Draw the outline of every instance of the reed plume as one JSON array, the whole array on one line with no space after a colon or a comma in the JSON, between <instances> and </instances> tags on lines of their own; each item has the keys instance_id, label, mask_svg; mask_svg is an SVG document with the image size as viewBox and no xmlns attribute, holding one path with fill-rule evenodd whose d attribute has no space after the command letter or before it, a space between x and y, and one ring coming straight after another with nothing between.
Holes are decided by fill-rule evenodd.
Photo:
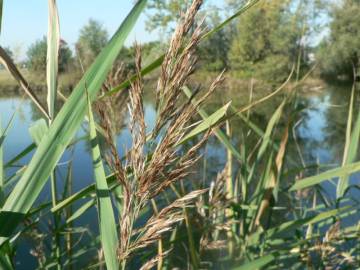
<instances>
[{"instance_id":1,"label":"reed plume","mask_svg":"<svg viewBox=\"0 0 360 270\"><path fill-rule=\"evenodd\" d=\"M179 144L188 131L188 127L193 116L200 107L223 80L223 72L218 76L208 90L195 102L191 99L186 101L181 97L182 89L193 71L196 60L195 51L202 33L201 23L196 27L188 42L186 36L195 21L195 16L201 5L202 0L195 0L181 20L172 38L161 69L161 75L156 89L157 105L157 117L154 129L150 132L150 136L146 136L146 129L143 102L144 87L141 72L141 48L136 44L135 59L136 79L130 83L128 108L129 114L129 130L131 134L132 142L131 148L121 160L114 144L110 130L111 121L106 118L106 113L101 117L105 119L104 127L108 134L107 139L110 146L111 157L108 162L115 173L122 188L122 207L120 217L120 243L117 256L124 266L131 255L137 251L155 243L167 232L171 231L177 223L184 219L183 209L194 203L206 190L197 190L184 195L157 212L149 219L142 228L136 228L135 223L139 216L140 211L148 204L150 200L155 198L173 183L185 179L191 172L191 168L200 159L199 150L211 134L211 129L196 143L182 155L179 150ZM166 251L159 254L144 264L143 268L147 270L170 251ZM152 154L148 155L147 150L156 144ZM197 90L194 95L200 94Z\"/></svg>"}]
</instances>

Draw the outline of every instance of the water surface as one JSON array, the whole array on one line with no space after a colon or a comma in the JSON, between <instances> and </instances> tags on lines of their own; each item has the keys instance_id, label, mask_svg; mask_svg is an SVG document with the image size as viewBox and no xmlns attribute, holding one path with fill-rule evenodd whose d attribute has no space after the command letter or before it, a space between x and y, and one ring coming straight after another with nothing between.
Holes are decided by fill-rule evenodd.
<instances>
[{"instance_id":1,"label":"water surface","mask_svg":"<svg viewBox=\"0 0 360 270\"><path fill-rule=\"evenodd\" d=\"M303 108L289 143L289 150L293 159L297 162L306 166L312 164L322 164L330 168L340 164L342 159L349 99L350 99L350 87L343 87L327 86L319 91L306 90L300 93L299 104ZM16 111L15 117L4 143L4 152L5 164L33 142L28 130L32 123L41 116L30 100L15 97L0 97L0 115L4 127ZM68 166L72 160L72 193L94 183L92 172L92 163L89 153L90 148L87 140L81 140L68 150L63 156L59 164L57 177L58 189L62 191L66 177ZM204 151L207 162L207 168L210 175L214 175L223 168L226 157L225 149L215 138L211 138ZM22 239L17 254L17 269L32 269L36 267L36 259L29 253L37 243L31 237ZM92 208L76 220L75 224L89 230L80 234L85 244L92 234L97 234L97 215L96 210ZM253 109L249 115L263 130L269 118L279 104L279 100L270 100L258 108ZM210 111L221 106L228 100L233 99L233 105L240 107L243 102L229 93L216 96L211 103ZM145 102L145 113L147 125L149 129L153 126L156 114L153 100L149 97ZM130 134L127 129L118 130L117 140L119 151L130 148L131 144ZM243 123L233 120L233 143L240 149L242 141L237 137ZM322 185L328 194L333 197L335 193L335 185L328 181ZM38 200L38 203L51 198L49 186L47 184ZM87 126L88 125L84 124L77 134L77 139L87 134ZM30 160L32 153L30 153L17 164L18 166L26 164ZM119 117L120 126L126 126L127 117ZM352 184L359 183L359 175L355 175L351 177ZM9 177L18 167L6 169L6 173ZM39 224L39 228L47 229L46 219ZM75 204L74 209L80 206L81 202Z\"/></svg>"}]
</instances>

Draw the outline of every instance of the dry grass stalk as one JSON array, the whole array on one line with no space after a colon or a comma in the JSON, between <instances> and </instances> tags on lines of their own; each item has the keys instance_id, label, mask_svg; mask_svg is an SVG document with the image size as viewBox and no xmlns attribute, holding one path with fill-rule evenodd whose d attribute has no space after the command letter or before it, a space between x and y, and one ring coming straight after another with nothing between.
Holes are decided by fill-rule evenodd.
<instances>
[{"instance_id":1,"label":"dry grass stalk","mask_svg":"<svg viewBox=\"0 0 360 270\"><path fill-rule=\"evenodd\" d=\"M341 250L335 246L340 245L343 241L341 238L340 221L338 221L330 227L325 234L325 236L322 241L322 243L318 243L315 247L318 251L324 263L328 269L333 269L340 265L351 264L354 262L354 258L349 254L339 251Z\"/></svg>"},{"instance_id":2,"label":"dry grass stalk","mask_svg":"<svg viewBox=\"0 0 360 270\"><path fill-rule=\"evenodd\" d=\"M339 269L345 266L350 267L355 267L356 263L356 259L352 255L351 253L342 252L340 246L344 244L344 233L340 229L340 222L338 221L328 228L323 239L319 239L311 246L305 249L301 250L301 257L303 261L307 263L308 267L313 268L314 266L311 258L312 258L311 254L315 252L319 258L318 262L321 262L321 266L325 269Z\"/></svg>"},{"instance_id":3,"label":"dry grass stalk","mask_svg":"<svg viewBox=\"0 0 360 270\"><path fill-rule=\"evenodd\" d=\"M225 242L219 239L218 240L220 231L226 232L229 231L231 225L225 214L225 211L231 201L227 197L226 187L225 182L226 184L227 171L225 166L223 171L218 174L215 181L212 181L210 187L208 195L208 200L207 202L208 210L205 210L203 204L198 204L198 211L202 218L204 226L203 232L200 241L200 252L202 253L210 249L221 249L227 246L223 244Z\"/></svg>"},{"instance_id":4,"label":"dry grass stalk","mask_svg":"<svg viewBox=\"0 0 360 270\"><path fill-rule=\"evenodd\" d=\"M143 95L143 88L141 74L141 56L140 47L136 45L136 70L138 79L131 84L130 99L131 106L129 107L130 117L130 129L132 137L132 147L130 155L131 163L131 167L133 168L135 179L138 179L141 174L143 173L145 164L144 155L144 148L146 140L146 129L145 120L142 97Z\"/></svg>"},{"instance_id":5,"label":"dry grass stalk","mask_svg":"<svg viewBox=\"0 0 360 270\"><path fill-rule=\"evenodd\" d=\"M145 225L139 234L140 235L137 239L132 245L131 249L136 249L143 248L147 246L156 242L160 238L162 234L171 230L175 224L184 219L183 209L187 207L201 195L205 193L207 189L199 190L193 191L182 197L176 200L172 203L161 210L158 214L151 217Z\"/></svg>"},{"instance_id":6,"label":"dry grass stalk","mask_svg":"<svg viewBox=\"0 0 360 270\"><path fill-rule=\"evenodd\" d=\"M215 90L219 84L223 81L223 71L214 81L206 93L202 97L198 99L197 104L192 104L190 100L184 104L176 115L170 122L161 141L157 146L147 167L144 172L143 176L139 178L140 185L139 196L148 196L150 199L158 194L172 183L188 175L188 169L197 162L196 153L210 135L210 131L206 133L202 140L201 140L186 152L170 173L166 173L166 169L177 161L177 144L179 143L186 133L186 126L191 118L196 112L196 111L204 102Z\"/></svg>"},{"instance_id":7,"label":"dry grass stalk","mask_svg":"<svg viewBox=\"0 0 360 270\"><path fill-rule=\"evenodd\" d=\"M153 268L158 262L159 261L170 253L170 250L164 252L160 254L159 254L150 260L145 263L140 269L141 270L148 270L153 269Z\"/></svg>"},{"instance_id":8,"label":"dry grass stalk","mask_svg":"<svg viewBox=\"0 0 360 270\"><path fill-rule=\"evenodd\" d=\"M127 93L123 92L119 92L115 97L108 97L104 98L100 101L96 102L95 107L97 112L100 117L100 122L101 126L105 132L105 138L108 146L110 150L110 154L106 154L105 157L107 163L115 174L120 183L125 184L125 180L126 176L125 171L122 165L116 146L114 136L117 132L123 128L124 117L122 108L124 108L123 104L127 101L128 97ZM124 80L125 74L124 66L125 65L121 64L115 68L113 68L108 77L102 88L102 92L107 92L120 82ZM113 125L120 124L120 126L115 126ZM116 109L120 108L120 110Z\"/></svg>"},{"instance_id":9,"label":"dry grass stalk","mask_svg":"<svg viewBox=\"0 0 360 270\"><path fill-rule=\"evenodd\" d=\"M143 203L143 199L139 201L134 195L138 188L138 179L142 173L145 167L144 148L146 140L145 129L146 129L144 117L143 103L142 100L143 88L141 74L141 54L140 47L136 46L135 64L136 64L137 79L131 84L130 95L130 104L128 105L130 116L130 130L132 138L132 148L130 152L130 160L129 164L132 168L134 177L132 182L128 179L124 179L125 183L122 183L124 187L123 200L123 206L120 223L120 241L119 254L121 259L123 260L127 258L130 252L129 250L131 237L133 228L133 224Z\"/></svg>"},{"instance_id":10,"label":"dry grass stalk","mask_svg":"<svg viewBox=\"0 0 360 270\"><path fill-rule=\"evenodd\" d=\"M203 1L201 0L194 0L190 7L177 27L171 40L169 49L165 56L161 69L161 73L157 87L157 102L158 116L154 130L154 135L156 135L164 124L173 117L176 111L176 105L181 93L181 88L186 82L191 73L193 72L196 61L195 52L196 47L202 34L201 23L194 31L188 43L184 46L186 34L189 32L191 26L194 24L195 16Z\"/></svg>"},{"instance_id":11,"label":"dry grass stalk","mask_svg":"<svg viewBox=\"0 0 360 270\"><path fill-rule=\"evenodd\" d=\"M35 227L31 228L33 229L27 231L26 233L28 237L34 241L34 247L30 250L29 254L36 258L38 262L40 267L44 265L46 261L46 257L45 244L44 246L46 235L39 233L38 229ZM25 219L25 224L30 226L31 225L30 221L26 220Z\"/></svg>"},{"instance_id":12,"label":"dry grass stalk","mask_svg":"<svg viewBox=\"0 0 360 270\"><path fill-rule=\"evenodd\" d=\"M280 146L275 161L275 169L272 170L270 174L270 180L265 188L266 188L263 198L260 204L259 208L255 221L255 225L256 227L261 226L261 219L264 215L270 206L272 197L273 197L273 191L278 183L278 179L281 172L284 160L286 150L286 146L288 141L289 131L289 127L290 123L288 121L287 127L286 125L285 131L281 140Z\"/></svg>"},{"instance_id":13,"label":"dry grass stalk","mask_svg":"<svg viewBox=\"0 0 360 270\"><path fill-rule=\"evenodd\" d=\"M134 252L157 242L163 234L172 230L176 223L184 219L183 209L193 203L194 200L207 190L194 191L175 201L150 218L142 230L135 230L134 224L138 217L141 209L149 203L149 201L166 189L169 185L188 176L191 168L199 160L198 151L210 135L211 131L207 132L200 141L195 144L180 157L178 144L186 134L189 123L196 111L223 80L222 72L206 92L194 105L191 100L180 103L182 88L193 70L196 59L194 53L202 32L200 26L195 29L188 44L184 46L185 37L194 22L195 15L203 1L194 0L178 27L171 42L169 50L165 58L157 89L158 116L155 127L152 132L152 138L156 144L155 148L150 159L146 158L145 148L146 140L146 130L143 103L143 83L141 75L141 54L140 47L136 45L136 65L137 78L131 85L129 93L130 100L128 105L130 117L129 129L132 137L132 148L126 156L126 163L129 168L124 167L115 147L111 127L111 119L104 113L100 115L103 120L111 155L108 162L116 173L119 181L123 188L122 207L120 221L120 235L119 258L124 266L129 256ZM162 253L144 265L144 269L152 265L166 254ZM159 130L166 124L166 128L160 139ZM127 175L125 171L132 171L132 175ZM104 85L105 90L111 88ZM155 142L155 138L161 140Z\"/></svg>"}]
</instances>

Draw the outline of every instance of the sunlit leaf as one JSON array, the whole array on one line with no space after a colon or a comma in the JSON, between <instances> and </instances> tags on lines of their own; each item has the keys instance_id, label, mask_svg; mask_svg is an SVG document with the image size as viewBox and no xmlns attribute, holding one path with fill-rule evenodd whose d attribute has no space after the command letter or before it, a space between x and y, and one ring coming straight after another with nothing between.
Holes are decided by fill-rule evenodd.
<instances>
[{"instance_id":1,"label":"sunlit leaf","mask_svg":"<svg viewBox=\"0 0 360 270\"><path fill-rule=\"evenodd\" d=\"M47 89L47 99L48 111L51 121L55 116L55 111L57 88L58 64L60 41L60 33L59 18L56 4L56 0L48 0L49 9L48 18L48 25L47 48Z\"/></svg>"},{"instance_id":2,"label":"sunlit leaf","mask_svg":"<svg viewBox=\"0 0 360 270\"><path fill-rule=\"evenodd\" d=\"M106 263L107 269L115 270L119 269L119 264L117 258L117 249L119 245L116 224L108 186L100 152L93 114L91 108L90 99L88 103L89 107L89 117L90 139L92 150L91 149L96 187L97 202L100 237Z\"/></svg>"},{"instance_id":3,"label":"sunlit leaf","mask_svg":"<svg viewBox=\"0 0 360 270\"><path fill-rule=\"evenodd\" d=\"M184 143L185 142L203 132L216 125L225 115L231 103L232 102L229 102L222 107L206 118L199 124L186 135L179 143L180 144Z\"/></svg>"},{"instance_id":4,"label":"sunlit leaf","mask_svg":"<svg viewBox=\"0 0 360 270\"><path fill-rule=\"evenodd\" d=\"M290 189L290 191L298 190L310 187L318 184L324 182L322 181L330 180L334 178L341 177L351 174L355 172L360 171L360 162L356 162L356 163L349 164L342 167L339 167L335 169L329 170L319 174L309 177L298 180L295 183Z\"/></svg>"},{"instance_id":5,"label":"sunlit leaf","mask_svg":"<svg viewBox=\"0 0 360 270\"><path fill-rule=\"evenodd\" d=\"M87 109L87 100L84 89L88 90L90 101L94 100L117 56L123 45L125 40L146 4L146 0L139 0L106 46L98 56L75 88L71 95L58 114L49 129L49 132L45 135L37 149L24 174L11 192L0 213L0 235L6 236L15 229L17 224L22 220L33 204L44 186L48 178L84 119ZM1 238L0 243L4 242L7 238Z\"/></svg>"}]
</instances>

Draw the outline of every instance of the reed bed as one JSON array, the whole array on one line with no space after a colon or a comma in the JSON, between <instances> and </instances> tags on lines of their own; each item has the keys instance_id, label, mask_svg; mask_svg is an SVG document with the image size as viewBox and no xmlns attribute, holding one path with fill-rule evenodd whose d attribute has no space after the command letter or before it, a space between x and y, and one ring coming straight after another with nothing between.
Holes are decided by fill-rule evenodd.
<instances>
[{"instance_id":1,"label":"reed bed","mask_svg":"<svg viewBox=\"0 0 360 270\"><path fill-rule=\"evenodd\" d=\"M355 84L350 103L343 162L340 167L310 175L306 165L298 163L287 151L288 145L293 142L291 132L298 120L299 111L296 92L303 80L297 80L288 91L282 91L293 76L293 71L284 84L266 97L254 101L242 108L234 108L230 102L210 114L205 111L206 103L213 93L220 90L225 77L225 71L218 75L207 89L189 86L190 78L196 70L196 49L200 42L254 6L258 1L250 1L231 17L210 31L203 28L202 19L197 15L203 0L194 0L179 21L165 54L146 67L142 67L141 45L137 45L134 57L136 73L130 76L115 60L125 40L145 6L147 0L139 0L112 38L83 76L69 97L64 97L57 89L57 60L59 48L59 22L55 0L49 0L48 68L47 73L48 96L46 106L41 102L4 50L0 48L0 60L42 113L44 118L36 122L30 131L35 142L6 164L2 160L3 143L12 125L11 121L0 129L0 269L16 269L15 254L24 236L34 239L36 245L31 251L41 269L94 269L302 269L354 269L359 266L359 224L349 224L346 220L357 213L359 205L349 192L357 187L349 184L349 176L360 170L360 163L356 161L360 131L360 117L353 121ZM71 192L72 162L67 165L67 176L63 190L58 190L56 174L59 161L64 152L72 152L76 133L84 122L89 133L82 139L90 142L94 183L79 191ZM198 181L209 138L217 140L227 152L225 165L214 177L205 173L205 181ZM89 241L80 249L76 232L86 232L74 224L83 214L93 208L97 210L99 234L91 236ZM248 113L274 96L282 93L282 102L274 110L264 130L254 123ZM144 91L152 91L156 99L156 118L153 129L146 126L144 107ZM131 135L131 147L125 150L116 142L116 133L126 127ZM156 87L152 90L144 87L145 76L160 66L160 73ZM322 190L321 183L338 178L336 198L328 197ZM13 176L6 173L9 168L35 149L29 163L19 168ZM235 147L232 126L235 121L240 122L243 128L239 137L241 148ZM37 201L42 190L50 179L52 196L51 201ZM39 223L49 219L47 232L39 230ZM129 125L124 127L119 119L129 117ZM65 101L57 114L54 108L61 105L59 97Z\"/></svg>"}]
</instances>

